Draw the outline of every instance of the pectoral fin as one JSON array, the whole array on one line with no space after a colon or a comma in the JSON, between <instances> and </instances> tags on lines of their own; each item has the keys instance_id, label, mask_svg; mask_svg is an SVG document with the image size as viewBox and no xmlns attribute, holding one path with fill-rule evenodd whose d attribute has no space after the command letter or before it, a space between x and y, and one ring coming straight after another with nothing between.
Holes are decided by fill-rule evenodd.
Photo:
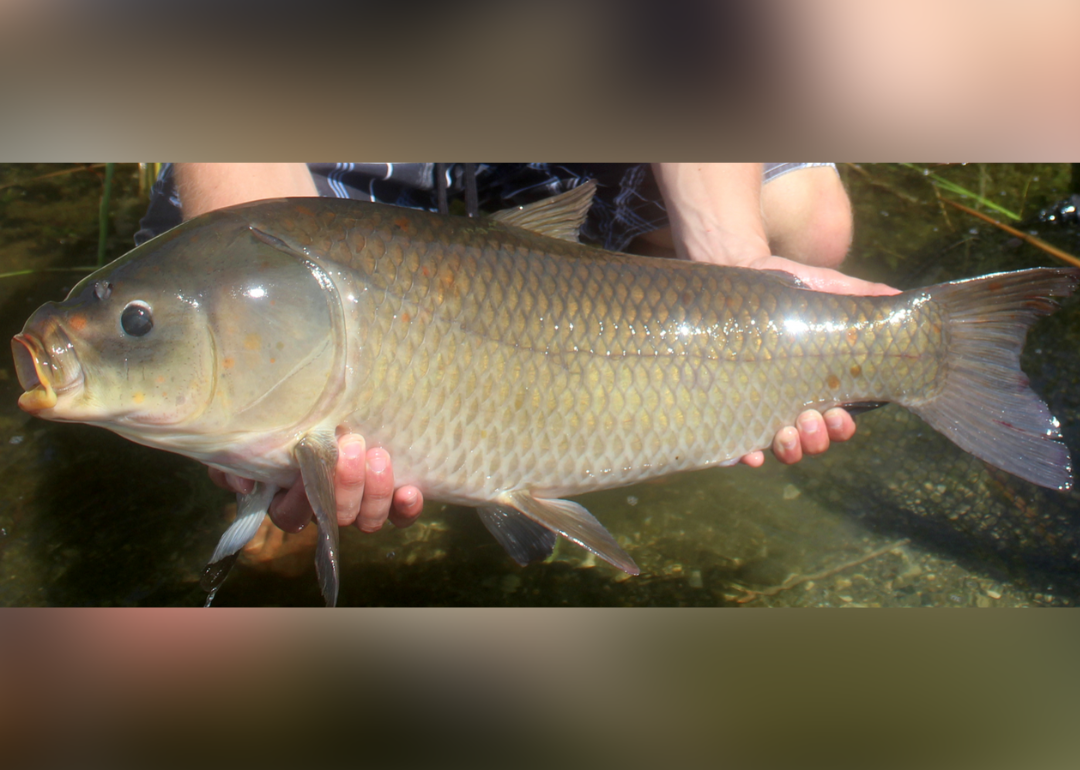
<instances>
[{"instance_id":1,"label":"pectoral fin","mask_svg":"<svg viewBox=\"0 0 1080 770\"><path fill-rule=\"evenodd\" d=\"M294 451L300 468L307 496L315 514L318 530L318 540L316 554L316 569L322 593L328 606L336 606L339 583L338 562L339 538L334 487L334 470L337 458L337 443L333 434L308 434L298 443Z\"/></svg>"},{"instance_id":2,"label":"pectoral fin","mask_svg":"<svg viewBox=\"0 0 1080 770\"><path fill-rule=\"evenodd\" d=\"M499 500L501 504L518 510L534 521L578 544L631 575L638 575L640 570L631 558L617 543L608 531L583 507L571 501L556 499L537 499L526 489L503 494Z\"/></svg>"},{"instance_id":3,"label":"pectoral fin","mask_svg":"<svg viewBox=\"0 0 1080 770\"><path fill-rule=\"evenodd\" d=\"M500 506L486 506L476 508L481 520L489 531L519 565L526 566L531 562L542 561L549 557L553 552L557 536L555 532L512 508Z\"/></svg>"},{"instance_id":4,"label":"pectoral fin","mask_svg":"<svg viewBox=\"0 0 1080 770\"><path fill-rule=\"evenodd\" d=\"M241 549L250 541L261 525L270 503L278 489L275 485L256 482L251 492L245 495L237 494L237 517L221 537L201 577L200 586L209 593L205 606L210 606L216 593L228 575L238 556Z\"/></svg>"}]
</instances>

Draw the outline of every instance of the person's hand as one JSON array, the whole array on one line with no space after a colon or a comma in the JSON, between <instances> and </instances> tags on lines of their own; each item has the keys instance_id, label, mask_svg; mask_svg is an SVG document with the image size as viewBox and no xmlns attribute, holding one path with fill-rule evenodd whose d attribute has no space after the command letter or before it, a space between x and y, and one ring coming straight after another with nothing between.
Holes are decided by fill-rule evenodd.
<instances>
[{"instance_id":1,"label":"person's hand","mask_svg":"<svg viewBox=\"0 0 1080 770\"><path fill-rule=\"evenodd\" d=\"M355 526L363 532L377 532L387 520L399 528L412 525L421 513L424 501L420 490L410 485L395 489L390 455L382 448L367 449L363 438L355 434L345 434L338 439L338 458L334 475L338 522L340 526ZM277 494L269 507L270 518L277 527L286 532L297 533L311 520L313 514L301 479L294 486ZM217 485L234 492L246 494L253 488L253 481L210 467L210 477Z\"/></svg>"},{"instance_id":2,"label":"person's hand","mask_svg":"<svg viewBox=\"0 0 1080 770\"><path fill-rule=\"evenodd\" d=\"M787 426L778 431L773 441L772 450L777 459L784 464L793 464L801 460L804 455L815 455L826 451L832 441L841 442L846 441L853 437L856 429L854 420L846 410L838 407L826 411L823 416L818 410L806 410L796 419L796 426ZM764 462L764 453L760 450L748 454L741 458L741 462L752 467L760 467Z\"/></svg>"}]
</instances>

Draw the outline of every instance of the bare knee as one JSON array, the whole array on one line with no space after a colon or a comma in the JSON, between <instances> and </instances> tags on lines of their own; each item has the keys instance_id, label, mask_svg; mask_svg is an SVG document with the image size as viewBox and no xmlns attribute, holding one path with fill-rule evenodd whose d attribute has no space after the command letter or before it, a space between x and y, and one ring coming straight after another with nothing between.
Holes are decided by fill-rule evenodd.
<instances>
[{"instance_id":1,"label":"bare knee","mask_svg":"<svg viewBox=\"0 0 1080 770\"><path fill-rule=\"evenodd\" d=\"M762 194L762 205L771 253L811 265L835 268L842 263L850 247L852 235L852 216L850 202L836 171L830 167L813 167L788 173L765 185Z\"/></svg>"}]
</instances>

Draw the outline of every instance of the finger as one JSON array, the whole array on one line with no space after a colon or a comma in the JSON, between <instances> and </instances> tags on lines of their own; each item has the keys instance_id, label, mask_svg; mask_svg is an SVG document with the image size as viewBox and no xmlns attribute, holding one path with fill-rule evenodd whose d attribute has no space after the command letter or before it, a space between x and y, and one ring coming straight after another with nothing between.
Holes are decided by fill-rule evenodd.
<instances>
[{"instance_id":1,"label":"finger","mask_svg":"<svg viewBox=\"0 0 1080 770\"><path fill-rule=\"evenodd\" d=\"M225 479L226 483L230 489L240 494L249 494L253 491L255 483L253 480L240 477L233 473L225 472Z\"/></svg>"},{"instance_id":2,"label":"finger","mask_svg":"<svg viewBox=\"0 0 1080 770\"><path fill-rule=\"evenodd\" d=\"M286 532L294 533L298 532L310 521L314 514L306 495L302 479L298 479L297 483L287 491L275 495L268 512L275 525Z\"/></svg>"},{"instance_id":3,"label":"finger","mask_svg":"<svg viewBox=\"0 0 1080 770\"><path fill-rule=\"evenodd\" d=\"M227 482L225 476L226 476L225 472L213 467L208 467L208 473L210 478L213 483L223 489L232 491Z\"/></svg>"},{"instance_id":4,"label":"finger","mask_svg":"<svg viewBox=\"0 0 1080 770\"><path fill-rule=\"evenodd\" d=\"M753 468L760 467L764 462L764 452L758 450L743 456L739 461Z\"/></svg>"},{"instance_id":5,"label":"finger","mask_svg":"<svg viewBox=\"0 0 1080 770\"><path fill-rule=\"evenodd\" d=\"M810 266L777 256L771 256L753 263L753 268L779 270L794 275L809 289L833 293L865 296L898 294L899 290L883 284L862 280L829 268Z\"/></svg>"},{"instance_id":6,"label":"finger","mask_svg":"<svg viewBox=\"0 0 1080 770\"><path fill-rule=\"evenodd\" d=\"M242 494L248 494L254 489L254 481L240 477L235 474L225 472L213 467L208 467L208 473L212 482L216 485L226 490Z\"/></svg>"},{"instance_id":7,"label":"finger","mask_svg":"<svg viewBox=\"0 0 1080 770\"><path fill-rule=\"evenodd\" d=\"M796 422L802 453L808 455L816 455L825 452L829 447L830 443L824 419L818 410L806 410L798 417Z\"/></svg>"},{"instance_id":8,"label":"finger","mask_svg":"<svg viewBox=\"0 0 1080 770\"><path fill-rule=\"evenodd\" d=\"M827 411L824 415L826 425L829 438L833 441L841 442L846 441L853 437L856 431L856 425L853 417L843 408L836 407Z\"/></svg>"},{"instance_id":9,"label":"finger","mask_svg":"<svg viewBox=\"0 0 1080 770\"><path fill-rule=\"evenodd\" d=\"M380 530L387 519L394 490L392 469L389 455L383 448L375 448L367 451L367 467L365 489L359 515L356 519L356 525L364 532L374 532Z\"/></svg>"},{"instance_id":10,"label":"finger","mask_svg":"<svg viewBox=\"0 0 1080 770\"><path fill-rule=\"evenodd\" d=\"M423 504L423 496L419 489L411 485L399 488L394 493L389 515L389 519L393 525L399 528L404 528L412 525L422 512Z\"/></svg>"},{"instance_id":11,"label":"finger","mask_svg":"<svg viewBox=\"0 0 1080 770\"><path fill-rule=\"evenodd\" d=\"M777 433L772 446L774 454L781 463L792 464L799 462L802 458L802 449L798 430L791 426L786 426Z\"/></svg>"},{"instance_id":12,"label":"finger","mask_svg":"<svg viewBox=\"0 0 1080 770\"><path fill-rule=\"evenodd\" d=\"M340 526L350 526L355 522L359 513L365 490L366 466L366 443L362 436L355 434L346 434L338 440L338 457L336 465L334 483L336 503L336 515Z\"/></svg>"}]
</instances>

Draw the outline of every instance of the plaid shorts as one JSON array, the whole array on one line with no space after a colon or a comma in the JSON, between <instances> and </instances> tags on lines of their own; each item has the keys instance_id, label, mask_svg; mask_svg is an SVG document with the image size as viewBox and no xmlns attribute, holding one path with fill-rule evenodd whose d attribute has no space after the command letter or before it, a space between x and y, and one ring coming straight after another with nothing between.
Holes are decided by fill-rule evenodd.
<instances>
[{"instance_id":1,"label":"plaid shorts","mask_svg":"<svg viewBox=\"0 0 1080 770\"><path fill-rule=\"evenodd\" d=\"M476 181L480 209L490 212L526 204L572 189L592 178L598 185L594 201L581 232L582 240L613 251L623 251L636 236L668 226L668 215L650 164L572 164L536 163L528 164L476 164ZM435 163L341 163L309 165L319 196L374 201L436 212ZM149 208L135 237L136 246L182 222L180 203L170 164L165 164L152 190ZM813 166L835 166L830 163L765 163L763 185L791 171ZM463 164L447 164L448 196L461 197L464 189Z\"/></svg>"}]
</instances>

